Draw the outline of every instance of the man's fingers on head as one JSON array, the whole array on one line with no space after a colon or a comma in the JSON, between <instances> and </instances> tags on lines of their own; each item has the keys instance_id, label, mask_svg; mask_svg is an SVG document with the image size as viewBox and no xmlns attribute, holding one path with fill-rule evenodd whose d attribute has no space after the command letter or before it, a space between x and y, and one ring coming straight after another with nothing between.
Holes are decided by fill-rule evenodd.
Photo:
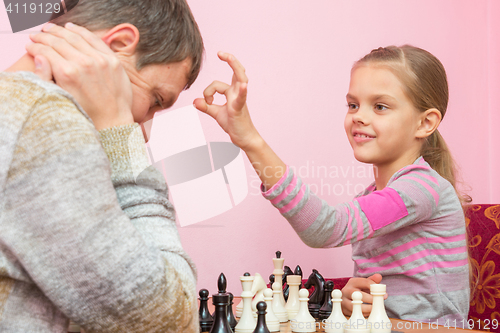
<instances>
[{"instance_id":1,"label":"man's fingers on head","mask_svg":"<svg viewBox=\"0 0 500 333\"><path fill-rule=\"evenodd\" d=\"M114 52L108 47L104 41L92 32L84 27L76 25L69 22L65 24L65 28L72 32L76 35L78 35L90 45L97 50L106 54L114 55Z\"/></svg>"}]
</instances>

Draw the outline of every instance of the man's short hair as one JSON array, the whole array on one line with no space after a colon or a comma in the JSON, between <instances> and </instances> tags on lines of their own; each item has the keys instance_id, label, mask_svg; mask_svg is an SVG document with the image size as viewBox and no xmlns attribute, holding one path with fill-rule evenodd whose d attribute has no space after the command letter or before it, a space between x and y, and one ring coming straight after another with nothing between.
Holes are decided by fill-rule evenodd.
<instances>
[{"instance_id":1,"label":"man's short hair","mask_svg":"<svg viewBox=\"0 0 500 333\"><path fill-rule=\"evenodd\" d=\"M182 61L189 57L192 61L191 71L185 89L189 88L198 76L201 66L204 49L201 34L186 0L79 0L76 6L70 3L78 0L65 0L66 8L73 8L67 13L50 21L61 26L69 22L85 27L91 31L110 29L122 23L131 23L139 30L140 38L137 47L138 60L136 66L138 70L150 64L164 64Z\"/></svg>"}]
</instances>

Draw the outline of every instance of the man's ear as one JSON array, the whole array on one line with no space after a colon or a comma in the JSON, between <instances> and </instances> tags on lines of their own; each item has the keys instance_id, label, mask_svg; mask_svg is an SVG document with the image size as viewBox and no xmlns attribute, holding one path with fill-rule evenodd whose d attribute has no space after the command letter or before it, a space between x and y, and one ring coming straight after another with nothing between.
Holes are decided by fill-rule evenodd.
<instances>
[{"instance_id":1,"label":"man's ear","mask_svg":"<svg viewBox=\"0 0 500 333\"><path fill-rule=\"evenodd\" d=\"M432 134L438 127L441 121L442 117L441 112L434 108L427 110L420 115L420 124L418 128L417 127L416 137L421 139L426 138Z\"/></svg>"},{"instance_id":2,"label":"man's ear","mask_svg":"<svg viewBox=\"0 0 500 333\"><path fill-rule=\"evenodd\" d=\"M140 36L138 29L133 25L129 23L124 23L116 26L112 28L103 34L101 38L110 48L113 52L122 54L130 56L134 55Z\"/></svg>"}]
</instances>

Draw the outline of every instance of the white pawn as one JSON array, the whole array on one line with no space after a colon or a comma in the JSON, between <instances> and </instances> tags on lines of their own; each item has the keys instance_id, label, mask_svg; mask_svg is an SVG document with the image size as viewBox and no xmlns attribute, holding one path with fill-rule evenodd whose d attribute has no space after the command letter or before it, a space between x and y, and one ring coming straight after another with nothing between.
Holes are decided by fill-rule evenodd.
<instances>
[{"instance_id":1,"label":"white pawn","mask_svg":"<svg viewBox=\"0 0 500 333\"><path fill-rule=\"evenodd\" d=\"M346 318L342 312L341 304L342 300L342 292L338 289L334 289L331 294L332 298L332 312L330 316L324 321L325 325L325 333L344 333L344 329L347 322Z\"/></svg>"},{"instance_id":2,"label":"white pawn","mask_svg":"<svg viewBox=\"0 0 500 333\"><path fill-rule=\"evenodd\" d=\"M362 294L358 291L354 291L352 294L352 308L353 306L352 314L348 322L344 332L347 333L370 333L370 329L367 324L367 320L363 317L361 305L363 304L362 298Z\"/></svg>"},{"instance_id":3,"label":"white pawn","mask_svg":"<svg viewBox=\"0 0 500 333\"><path fill-rule=\"evenodd\" d=\"M272 289L268 288L267 287L264 291L264 299L267 304L266 325L267 323L268 330L271 332L279 332L280 330L280 322L278 318L276 316L273 310L272 303L273 297L273 293Z\"/></svg>"},{"instance_id":4,"label":"white pawn","mask_svg":"<svg viewBox=\"0 0 500 333\"><path fill-rule=\"evenodd\" d=\"M275 314L277 318L278 318L280 322L287 322L288 320L288 316L287 312L285 308L282 304L280 298L280 294L282 294L281 283L275 282L272 285L273 292L273 296L272 307Z\"/></svg>"},{"instance_id":5,"label":"white pawn","mask_svg":"<svg viewBox=\"0 0 500 333\"><path fill-rule=\"evenodd\" d=\"M309 292L307 289L304 288L299 291L299 296L300 306L299 311L296 316L291 322L292 332L316 332L316 322L314 318L310 313L308 308Z\"/></svg>"},{"instance_id":6,"label":"white pawn","mask_svg":"<svg viewBox=\"0 0 500 333\"><path fill-rule=\"evenodd\" d=\"M255 318L257 318L257 305L260 301L264 301L264 294L263 296L264 291L267 287L266 283L262 277L259 273L255 273L254 278L254 279L251 290L252 294L255 295L252 301L252 309L254 317Z\"/></svg>"},{"instance_id":7,"label":"white pawn","mask_svg":"<svg viewBox=\"0 0 500 333\"><path fill-rule=\"evenodd\" d=\"M242 314L238 323L235 328L235 333L252 333L256 327L257 323L254 317L253 317L251 305L253 295L250 290L253 282L254 278L253 276L241 276L240 278L243 290L241 296L243 299L243 309Z\"/></svg>"},{"instance_id":8,"label":"white pawn","mask_svg":"<svg viewBox=\"0 0 500 333\"><path fill-rule=\"evenodd\" d=\"M372 333L390 333L391 331L392 325L388 316L385 309L384 300L384 296L386 292L386 284L370 284L370 292L373 297L372 309L367 321Z\"/></svg>"},{"instance_id":9,"label":"white pawn","mask_svg":"<svg viewBox=\"0 0 500 333\"><path fill-rule=\"evenodd\" d=\"M299 296L299 287L301 283L301 275L288 275L287 278L287 283L289 287L289 294L288 299L286 303L285 308L288 314L288 318L291 320L295 318L298 312L300 307Z\"/></svg>"}]
</instances>

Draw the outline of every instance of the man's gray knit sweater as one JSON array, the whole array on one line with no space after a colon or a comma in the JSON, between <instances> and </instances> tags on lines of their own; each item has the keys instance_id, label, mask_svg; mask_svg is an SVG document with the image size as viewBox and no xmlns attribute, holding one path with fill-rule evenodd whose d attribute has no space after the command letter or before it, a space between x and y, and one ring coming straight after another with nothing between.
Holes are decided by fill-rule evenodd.
<instances>
[{"instance_id":1,"label":"man's gray knit sweater","mask_svg":"<svg viewBox=\"0 0 500 333\"><path fill-rule=\"evenodd\" d=\"M53 84L44 82L30 72L0 73L0 333L66 332L70 318L89 332L198 332L195 268L182 248L174 220L174 209L168 200L167 187L160 173L148 165L141 131L137 125L121 126L97 132L90 119L69 94Z\"/></svg>"}]
</instances>

